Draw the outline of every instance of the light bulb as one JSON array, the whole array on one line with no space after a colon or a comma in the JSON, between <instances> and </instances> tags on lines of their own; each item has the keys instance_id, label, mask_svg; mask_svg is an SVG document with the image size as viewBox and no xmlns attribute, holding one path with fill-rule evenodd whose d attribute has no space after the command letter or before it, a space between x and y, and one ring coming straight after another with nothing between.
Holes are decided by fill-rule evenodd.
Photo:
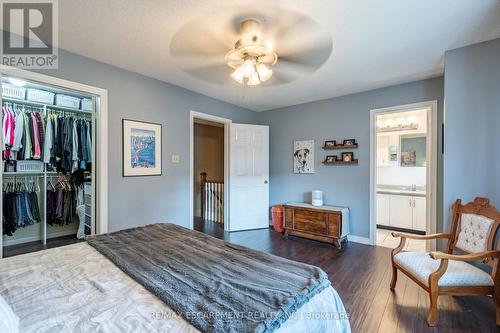
<instances>
[{"instance_id":1,"label":"light bulb","mask_svg":"<svg viewBox=\"0 0 500 333\"><path fill-rule=\"evenodd\" d=\"M240 68L237 68L230 76L237 82L241 84L243 84L243 81L244 77L242 73Z\"/></svg>"},{"instance_id":2,"label":"light bulb","mask_svg":"<svg viewBox=\"0 0 500 333\"><path fill-rule=\"evenodd\" d=\"M255 69L252 61L250 60L245 60L245 61L241 67L239 68L241 72L241 73L244 77L249 78L255 73Z\"/></svg>"},{"instance_id":3,"label":"light bulb","mask_svg":"<svg viewBox=\"0 0 500 333\"><path fill-rule=\"evenodd\" d=\"M271 71L266 65L262 64L258 64L257 66L257 70L260 80L263 82L267 80L271 77L272 73L272 69Z\"/></svg>"},{"instance_id":4,"label":"light bulb","mask_svg":"<svg viewBox=\"0 0 500 333\"><path fill-rule=\"evenodd\" d=\"M23 87L26 83L27 82L21 79L13 78L8 78L8 80L11 84L19 87Z\"/></svg>"},{"instance_id":5,"label":"light bulb","mask_svg":"<svg viewBox=\"0 0 500 333\"><path fill-rule=\"evenodd\" d=\"M247 84L251 86L259 85L261 83L259 79L259 76L257 72L253 72L253 73L250 77Z\"/></svg>"}]
</instances>

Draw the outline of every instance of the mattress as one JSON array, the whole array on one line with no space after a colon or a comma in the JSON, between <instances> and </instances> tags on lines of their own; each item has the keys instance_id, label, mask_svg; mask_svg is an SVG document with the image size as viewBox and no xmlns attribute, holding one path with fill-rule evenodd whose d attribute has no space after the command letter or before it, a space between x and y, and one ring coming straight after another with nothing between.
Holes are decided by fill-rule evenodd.
<instances>
[{"instance_id":1,"label":"mattress","mask_svg":"<svg viewBox=\"0 0 500 333\"><path fill-rule=\"evenodd\" d=\"M0 293L11 306L20 319L20 332L156 332L183 333L198 332L198 330L172 311L168 306L123 272L110 261L85 242L0 260ZM337 293L331 286L314 297L302 307L275 332L282 333L287 332L350 332L349 322L343 305Z\"/></svg>"}]
</instances>

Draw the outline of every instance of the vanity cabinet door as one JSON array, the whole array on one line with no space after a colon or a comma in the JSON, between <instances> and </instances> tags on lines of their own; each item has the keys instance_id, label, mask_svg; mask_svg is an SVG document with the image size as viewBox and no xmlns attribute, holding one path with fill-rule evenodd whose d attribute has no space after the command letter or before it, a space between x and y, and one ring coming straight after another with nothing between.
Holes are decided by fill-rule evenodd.
<instances>
[{"instance_id":1,"label":"vanity cabinet door","mask_svg":"<svg viewBox=\"0 0 500 333\"><path fill-rule=\"evenodd\" d=\"M426 231L426 198L424 197L414 197L413 200L413 229L422 231Z\"/></svg>"},{"instance_id":2,"label":"vanity cabinet door","mask_svg":"<svg viewBox=\"0 0 500 333\"><path fill-rule=\"evenodd\" d=\"M409 196L399 195L390 195L390 225L394 227L413 229L413 211L412 207L413 203L413 197Z\"/></svg>"},{"instance_id":3,"label":"vanity cabinet door","mask_svg":"<svg viewBox=\"0 0 500 333\"><path fill-rule=\"evenodd\" d=\"M377 206L376 223L380 225L384 225L389 226L390 224L390 195L384 194L377 194Z\"/></svg>"}]
</instances>

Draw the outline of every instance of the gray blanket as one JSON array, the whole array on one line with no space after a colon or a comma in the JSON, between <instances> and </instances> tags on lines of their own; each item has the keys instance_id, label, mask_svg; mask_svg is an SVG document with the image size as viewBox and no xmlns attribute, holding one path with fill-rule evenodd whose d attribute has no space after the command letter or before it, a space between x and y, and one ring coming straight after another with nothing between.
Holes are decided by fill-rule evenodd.
<instances>
[{"instance_id":1,"label":"gray blanket","mask_svg":"<svg viewBox=\"0 0 500 333\"><path fill-rule=\"evenodd\" d=\"M327 275L319 268L222 241L202 233L171 224L155 224L106 234L89 237L88 243L109 259L121 269L168 305L168 306L202 332L273 332L294 312L314 296L330 285Z\"/></svg>"}]
</instances>

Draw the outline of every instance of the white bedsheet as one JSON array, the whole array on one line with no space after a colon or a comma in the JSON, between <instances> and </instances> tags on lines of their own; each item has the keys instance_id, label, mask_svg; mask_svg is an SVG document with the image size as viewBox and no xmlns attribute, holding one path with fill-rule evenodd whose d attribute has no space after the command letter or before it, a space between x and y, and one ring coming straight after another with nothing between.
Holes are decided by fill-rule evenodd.
<instances>
[{"instance_id":1,"label":"white bedsheet","mask_svg":"<svg viewBox=\"0 0 500 333\"><path fill-rule=\"evenodd\" d=\"M85 242L71 245L0 260L0 293L9 304L20 319L20 332L155 332L184 333L198 332L198 330L182 318L175 315L169 307L120 270L110 261ZM314 297L281 326L277 332L282 333L350 332L350 328L344 307L336 291L331 286Z\"/></svg>"}]
</instances>

